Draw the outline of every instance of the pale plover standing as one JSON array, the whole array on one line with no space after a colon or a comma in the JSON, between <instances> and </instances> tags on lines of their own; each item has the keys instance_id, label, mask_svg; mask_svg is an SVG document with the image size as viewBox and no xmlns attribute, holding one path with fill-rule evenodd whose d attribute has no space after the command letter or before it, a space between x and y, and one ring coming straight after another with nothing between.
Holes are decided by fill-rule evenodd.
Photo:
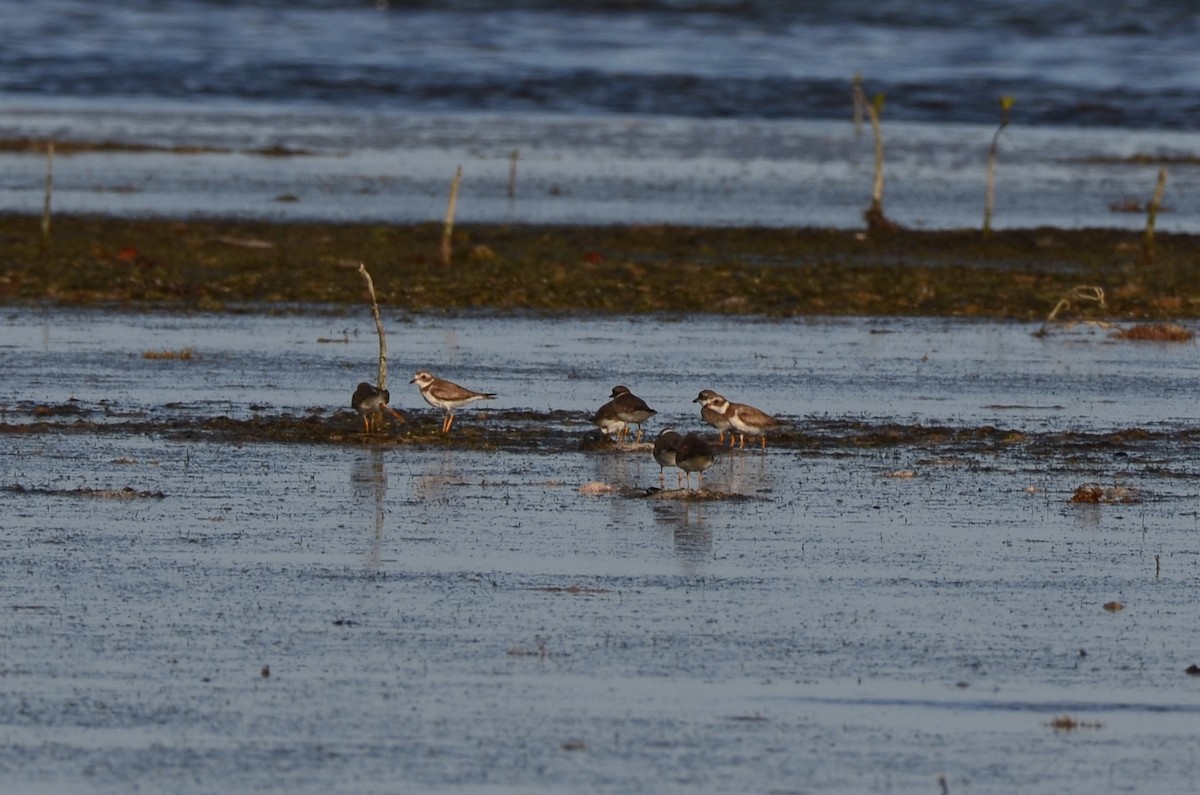
<instances>
[{"instance_id":1,"label":"pale plover standing","mask_svg":"<svg viewBox=\"0 0 1200 795\"><path fill-rule=\"evenodd\" d=\"M381 389L366 382L360 382L352 396L351 405L363 419L365 433L371 433L373 423L377 426L385 410L401 423L405 422L405 416L390 407L390 392L385 389Z\"/></svg>"},{"instance_id":2,"label":"pale plover standing","mask_svg":"<svg viewBox=\"0 0 1200 795\"><path fill-rule=\"evenodd\" d=\"M452 382L436 377L427 371L418 371L409 382L417 385L424 400L433 407L443 409L446 413L442 426L442 433L448 433L453 423L455 409L477 401L496 398L496 394L472 391Z\"/></svg>"},{"instance_id":3,"label":"pale plover standing","mask_svg":"<svg viewBox=\"0 0 1200 795\"><path fill-rule=\"evenodd\" d=\"M744 447L746 434L760 436L762 450L766 448L766 433L771 429L785 424L774 417L750 405L731 402L710 390L703 390L695 401L723 415L733 431L737 431L740 438L739 447Z\"/></svg>"},{"instance_id":4,"label":"pale plover standing","mask_svg":"<svg viewBox=\"0 0 1200 795\"><path fill-rule=\"evenodd\" d=\"M685 473L688 483L688 489L691 490L690 474L694 472L699 473L697 487L702 488L702 473L714 463L715 456L710 446L696 432L689 432L679 443L675 452L675 465Z\"/></svg>"},{"instance_id":5,"label":"pale plover standing","mask_svg":"<svg viewBox=\"0 0 1200 795\"><path fill-rule=\"evenodd\" d=\"M692 402L701 404L701 416L703 420L719 432L719 445L724 447L724 435L726 431L731 431L732 426L726 415L709 404L715 401L724 400L722 396L711 390L701 390L698 397ZM732 447L734 435L730 432L730 446Z\"/></svg>"}]
</instances>

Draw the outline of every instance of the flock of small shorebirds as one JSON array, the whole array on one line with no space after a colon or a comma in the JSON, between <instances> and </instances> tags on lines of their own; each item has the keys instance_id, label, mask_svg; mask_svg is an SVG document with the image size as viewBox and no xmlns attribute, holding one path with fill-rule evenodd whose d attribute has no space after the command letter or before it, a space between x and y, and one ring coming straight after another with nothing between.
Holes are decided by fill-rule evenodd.
<instances>
[{"instance_id":1,"label":"flock of small shorebirds","mask_svg":"<svg viewBox=\"0 0 1200 795\"><path fill-rule=\"evenodd\" d=\"M765 451L767 431L786 424L751 405L731 402L716 392L707 389L700 392L693 402L701 405L701 418L719 432L719 446L724 447L725 433L729 432L729 447L733 448L735 432L744 448L746 435L758 436ZM665 467L678 468L677 486L686 474L688 490L692 488L691 475L696 472L698 487L702 486L703 472L713 464L716 458L713 448L696 431L680 434L670 427L659 432L653 444L653 456L660 467L660 487L664 484ZM657 413L625 386L619 385L612 389L611 400L600 407L590 420L610 442L615 433L618 443L627 439L632 425L637 427L636 442L642 439L642 424ZM471 390L422 370L417 372L409 382L418 387L427 404L445 411L441 431L448 434L453 423L455 410L472 403L495 398L495 394ZM390 407L390 392L361 381L353 394L351 405L363 419L365 434L378 426L385 410L403 423L404 416Z\"/></svg>"}]
</instances>

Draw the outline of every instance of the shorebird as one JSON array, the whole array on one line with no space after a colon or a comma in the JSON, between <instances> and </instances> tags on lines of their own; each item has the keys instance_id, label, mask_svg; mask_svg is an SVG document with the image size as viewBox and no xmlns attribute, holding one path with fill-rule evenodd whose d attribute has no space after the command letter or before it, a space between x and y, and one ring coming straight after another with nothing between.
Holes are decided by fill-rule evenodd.
<instances>
[{"instance_id":1,"label":"shorebird","mask_svg":"<svg viewBox=\"0 0 1200 795\"><path fill-rule=\"evenodd\" d=\"M670 427L661 431L656 438L653 449L653 456L660 467L660 489L665 487L664 471L665 467L677 467L676 457L678 445L683 441L683 436ZM677 475L677 487L682 474L682 469Z\"/></svg>"},{"instance_id":2,"label":"shorebird","mask_svg":"<svg viewBox=\"0 0 1200 795\"><path fill-rule=\"evenodd\" d=\"M688 489L691 490L690 474L695 472L699 473L697 487L702 488L702 473L713 464L715 457L710 446L694 432L689 432L679 443L675 453L675 465L685 473L688 483Z\"/></svg>"},{"instance_id":3,"label":"shorebird","mask_svg":"<svg viewBox=\"0 0 1200 795\"><path fill-rule=\"evenodd\" d=\"M701 404L701 416L703 420L719 432L719 445L724 447L724 434L732 428L730 421L724 414L711 406L709 402L716 400L725 400L722 396L711 390L701 390L698 397L692 402ZM731 446L733 442L733 436L731 431Z\"/></svg>"},{"instance_id":4,"label":"shorebird","mask_svg":"<svg viewBox=\"0 0 1200 795\"><path fill-rule=\"evenodd\" d=\"M597 425L602 434L611 441L612 434L623 435L627 429L627 424L618 417L614 401L610 401L599 408L591 420L593 424Z\"/></svg>"},{"instance_id":5,"label":"shorebird","mask_svg":"<svg viewBox=\"0 0 1200 795\"><path fill-rule=\"evenodd\" d=\"M612 390L611 395L612 399L611 403L618 419L627 425L637 425L638 431L635 441L640 442L642 437L642 423L657 413L647 405L645 401L633 394L629 388L623 385L616 385Z\"/></svg>"},{"instance_id":6,"label":"shorebird","mask_svg":"<svg viewBox=\"0 0 1200 795\"><path fill-rule=\"evenodd\" d=\"M477 401L496 398L496 394L472 391L452 382L436 377L427 371L418 371L409 382L417 385L424 400L433 407L443 409L446 413L442 426L442 433L448 433L453 423L455 409Z\"/></svg>"},{"instance_id":7,"label":"shorebird","mask_svg":"<svg viewBox=\"0 0 1200 795\"><path fill-rule=\"evenodd\" d=\"M351 405L363 419L365 433L370 433L372 428L372 420L377 426L385 410L401 423L405 422L405 416L390 407L390 392L385 389L381 389L366 382L360 382L352 396Z\"/></svg>"},{"instance_id":8,"label":"shorebird","mask_svg":"<svg viewBox=\"0 0 1200 795\"><path fill-rule=\"evenodd\" d=\"M784 424L772 416L750 405L731 402L711 390L703 390L695 401L722 415L729 423L731 430L731 448L732 446L732 431L737 431L740 438L739 447L744 447L746 434L760 436L762 450L766 448L766 431Z\"/></svg>"}]
</instances>

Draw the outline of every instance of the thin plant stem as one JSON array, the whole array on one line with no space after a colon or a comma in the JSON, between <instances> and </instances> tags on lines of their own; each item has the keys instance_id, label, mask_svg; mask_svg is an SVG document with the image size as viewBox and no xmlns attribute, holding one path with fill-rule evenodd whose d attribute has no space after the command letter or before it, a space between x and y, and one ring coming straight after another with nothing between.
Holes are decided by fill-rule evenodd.
<instances>
[{"instance_id":1,"label":"thin plant stem","mask_svg":"<svg viewBox=\"0 0 1200 795\"><path fill-rule=\"evenodd\" d=\"M1061 311L1070 307L1072 301L1091 301L1096 302L1100 308L1107 308L1104 292L1102 287L1091 285L1078 285L1069 290L1057 303L1048 315L1040 329L1033 335L1039 337L1047 336L1049 325L1054 322Z\"/></svg>"},{"instance_id":2,"label":"thin plant stem","mask_svg":"<svg viewBox=\"0 0 1200 795\"><path fill-rule=\"evenodd\" d=\"M43 248L48 248L51 225L51 211L53 188L53 170L55 146L53 140L47 143L47 166L45 179L43 212L41 225L42 243Z\"/></svg>"},{"instance_id":3,"label":"thin plant stem","mask_svg":"<svg viewBox=\"0 0 1200 795\"><path fill-rule=\"evenodd\" d=\"M1003 96L1000 101L1002 112L1001 122L993 137L990 148L986 177L984 215L982 232L984 236L990 236L994 205L995 183L995 172L1000 136L1009 123L1009 114L1015 98L1008 96Z\"/></svg>"},{"instance_id":4,"label":"thin plant stem","mask_svg":"<svg viewBox=\"0 0 1200 795\"><path fill-rule=\"evenodd\" d=\"M853 87L853 115L854 133L856 138L861 137L865 102L865 96L862 89L862 73L856 72L853 77L852 85Z\"/></svg>"},{"instance_id":5,"label":"thin plant stem","mask_svg":"<svg viewBox=\"0 0 1200 795\"><path fill-rule=\"evenodd\" d=\"M1148 263L1154 260L1155 248L1155 227L1157 215L1161 208L1167 177L1167 171L1166 167L1160 167L1155 190L1152 198L1147 207L1147 220L1143 240L1143 263Z\"/></svg>"},{"instance_id":6,"label":"thin plant stem","mask_svg":"<svg viewBox=\"0 0 1200 795\"><path fill-rule=\"evenodd\" d=\"M441 246L441 254L443 265L448 268L452 263L452 238L458 194L462 175L462 166L458 165L452 181L449 199L445 217L443 234Z\"/></svg>"},{"instance_id":7,"label":"thin plant stem","mask_svg":"<svg viewBox=\"0 0 1200 795\"><path fill-rule=\"evenodd\" d=\"M881 122L881 116L884 103L884 94L876 94L871 102L867 102L860 85L856 85L855 89L867 113L871 123L874 141L874 174L870 206L864 214L870 231L888 232L898 230L898 225L886 218L883 210L884 180L884 146Z\"/></svg>"},{"instance_id":8,"label":"thin plant stem","mask_svg":"<svg viewBox=\"0 0 1200 795\"><path fill-rule=\"evenodd\" d=\"M520 149L513 149L510 155L510 162L509 175L507 187L507 197L511 200L515 198L515 189L517 174L517 167L520 154Z\"/></svg>"},{"instance_id":9,"label":"thin plant stem","mask_svg":"<svg viewBox=\"0 0 1200 795\"><path fill-rule=\"evenodd\" d=\"M365 263L359 263L358 271L364 280L370 300L379 340L379 352L377 382L380 390L386 390L387 368L387 348L386 337L371 276L365 267Z\"/></svg>"}]
</instances>

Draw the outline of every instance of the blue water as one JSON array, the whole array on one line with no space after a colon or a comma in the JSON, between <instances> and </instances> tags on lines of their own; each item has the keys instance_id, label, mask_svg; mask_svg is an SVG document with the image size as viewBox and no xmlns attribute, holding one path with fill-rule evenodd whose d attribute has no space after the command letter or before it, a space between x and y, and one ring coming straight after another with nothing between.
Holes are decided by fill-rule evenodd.
<instances>
[{"instance_id":1,"label":"blue water","mask_svg":"<svg viewBox=\"0 0 1200 795\"><path fill-rule=\"evenodd\" d=\"M840 119L849 115L850 81L860 72L870 93L885 93L888 117L903 121L993 122L1000 95L1015 94L1014 122L1029 125L1075 125L1157 129L1192 129L1200 116L1200 15L1193 4L1153 0L1119 3L1088 0L956 2L864 0L787 3L756 0L513 2L338 2L315 0L239 3L226 0L93 2L0 0L0 99L77 97L313 106L417 111L478 110L513 112L672 115L700 118L779 119Z\"/></svg>"},{"instance_id":2,"label":"blue water","mask_svg":"<svg viewBox=\"0 0 1200 795\"><path fill-rule=\"evenodd\" d=\"M1173 2L917 2L913 0L783 3L761 0L626 0L393 2L154 0L112 2L0 0L0 138L211 148L202 154L63 153L55 167L54 210L65 213L397 221L441 220L453 170L465 168L458 216L462 222L613 223L861 227L872 178L871 132L853 126L852 79L860 73L867 95L884 95L888 217L912 228L963 228L981 224L985 163L1005 95L1015 97L1010 126L1001 138L993 227L1142 227L1145 215L1118 209L1145 205L1162 163L1171 168L1160 231L1200 232L1200 10ZM42 147L0 152L0 212L41 213L45 168ZM254 153L270 146L304 152L304 158L265 158ZM519 180L510 185L510 154L520 151Z\"/></svg>"}]
</instances>

